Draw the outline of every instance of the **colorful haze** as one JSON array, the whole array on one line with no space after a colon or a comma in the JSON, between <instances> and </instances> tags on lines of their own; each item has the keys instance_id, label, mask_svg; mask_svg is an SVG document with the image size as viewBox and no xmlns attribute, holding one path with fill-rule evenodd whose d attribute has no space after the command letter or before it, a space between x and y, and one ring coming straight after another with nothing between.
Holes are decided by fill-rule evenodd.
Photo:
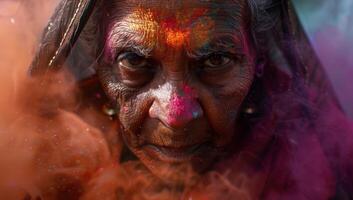
<instances>
[{"instance_id":1,"label":"colorful haze","mask_svg":"<svg viewBox=\"0 0 353 200\"><path fill-rule=\"evenodd\" d=\"M353 0L341 0L337 1L327 0L313 0L307 1L305 0L293 1L293 2L297 9L301 20L315 49L327 72L331 80L337 95L342 104L343 107L349 116L353 117L353 87L349 84L353 73Z\"/></svg>"}]
</instances>

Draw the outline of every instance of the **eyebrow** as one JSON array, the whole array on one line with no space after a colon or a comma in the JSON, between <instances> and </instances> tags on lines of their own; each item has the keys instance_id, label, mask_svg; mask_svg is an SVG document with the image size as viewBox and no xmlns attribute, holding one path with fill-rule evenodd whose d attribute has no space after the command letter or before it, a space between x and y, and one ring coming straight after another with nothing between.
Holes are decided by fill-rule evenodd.
<instances>
[{"instance_id":1,"label":"eyebrow","mask_svg":"<svg viewBox=\"0 0 353 200\"><path fill-rule=\"evenodd\" d=\"M241 37L236 35L237 34L225 34L227 35L220 36L213 38L208 42L201 47L202 48L194 49L187 49L187 55L191 58L196 59L204 57L209 55L213 53L222 52L226 53L237 54L243 50L243 41Z\"/></svg>"},{"instance_id":2,"label":"eyebrow","mask_svg":"<svg viewBox=\"0 0 353 200\"><path fill-rule=\"evenodd\" d=\"M140 43L140 42L134 40L130 40L123 43L118 43L115 45L113 47L116 54L122 51L131 51L140 55L140 56L149 57L152 55L153 47L149 47Z\"/></svg>"},{"instance_id":3,"label":"eyebrow","mask_svg":"<svg viewBox=\"0 0 353 200\"><path fill-rule=\"evenodd\" d=\"M142 42L143 38L137 38L139 37L135 33L127 31L123 31L122 30L115 32L110 35L107 40L109 45L105 47L108 53L109 52L111 59L115 59L114 57L122 51L131 51L145 57L150 57L154 48L154 45L147 45L146 42Z\"/></svg>"}]
</instances>

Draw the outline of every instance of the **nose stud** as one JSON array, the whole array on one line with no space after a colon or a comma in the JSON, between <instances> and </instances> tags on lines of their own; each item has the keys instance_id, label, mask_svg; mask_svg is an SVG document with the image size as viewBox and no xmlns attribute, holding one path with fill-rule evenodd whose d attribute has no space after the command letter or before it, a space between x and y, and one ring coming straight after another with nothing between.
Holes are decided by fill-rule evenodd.
<instances>
[{"instance_id":1,"label":"nose stud","mask_svg":"<svg viewBox=\"0 0 353 200\"><path fill-rule=\"evenodd\" d=\"M196 119L202 116L202 112L197 111L193 111L192 114L193 119ZM201 109L201 111L202 111L202 110Z\"/></svg>"}]
</instances>

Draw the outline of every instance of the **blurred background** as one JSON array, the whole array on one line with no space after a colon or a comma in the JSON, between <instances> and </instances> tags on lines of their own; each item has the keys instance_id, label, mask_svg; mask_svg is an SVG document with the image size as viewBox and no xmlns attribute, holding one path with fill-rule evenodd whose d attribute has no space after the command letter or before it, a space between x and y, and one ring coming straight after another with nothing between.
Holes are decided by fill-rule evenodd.
<instances>
[{"instance_id":1,"label":"blurred background","mask_svg":"<svg viewBox=\"0 0 353 200\"><path fill-rule=\"evenodd\" d=\"M348 115L353 117L353 15L353 0L292 0L295 6L304 27L333 84L337 95L343 107ZM17 69L16 66L27 66L31 59L41 31L53 10L58 0L0 0L0 44L2 48L0 50L0 77L3 81L7 79L13 82L14 87L16 87L16 72L11 73L14 75L7 75L12 71ZM3 66L14 66L4 68ZM0 98L0 103L4 100Z\"/></svg>"},{"instance_id":2,"label":"blurred background","mask_svg":"<svg viewBox=\"0 0 353 200\"><path fill-rule=\"evenodd\" d=\"M302 23L317 53L329 76L341 103L347 114L351 117L353 117L353 0L294 0L293 2L296 8Z\"/></svg>"}]
</instances>

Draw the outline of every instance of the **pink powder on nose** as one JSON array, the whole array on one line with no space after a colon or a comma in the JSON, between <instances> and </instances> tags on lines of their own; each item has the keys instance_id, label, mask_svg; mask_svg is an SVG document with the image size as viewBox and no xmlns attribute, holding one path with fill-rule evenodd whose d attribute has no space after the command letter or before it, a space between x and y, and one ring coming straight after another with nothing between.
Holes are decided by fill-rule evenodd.
<instances>
[{"instance_id":1,"label":"pink powder on nose","mask_svg":"<svg viewBox=\"0 0 353 200\"><path fill-rule=\"evenodd\" d=\"M172 126L182 126L186 124L192 120L198 117L202 114L202 110L200 106L196 100L196 95L192 88L191 87L187 85L183 85L181 94L174 93L171 98L169 106L168 121L168 123Z\"/></svg>"}]
</instances>

